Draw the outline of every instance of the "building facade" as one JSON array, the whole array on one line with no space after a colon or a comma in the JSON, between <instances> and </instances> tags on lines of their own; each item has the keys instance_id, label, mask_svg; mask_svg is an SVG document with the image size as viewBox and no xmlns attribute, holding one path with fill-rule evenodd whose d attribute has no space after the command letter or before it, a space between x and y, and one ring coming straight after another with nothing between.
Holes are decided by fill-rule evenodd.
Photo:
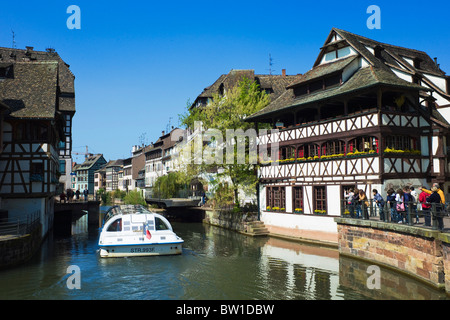
<instances>
[{"instance_id":1,"label":"building facade","mask_svg":"<svg viewBox=\"0 0 450 320\"><path fill-rule=\"evenodd\" d=\"M82 193L87 189L90 195L94 195L95 179L95 172L100 169L104 167L106 163L107 163L102 154L98 154L94 155L93 154L89 154L84 162L76 167L75 171L76 177L75 191L78 190Z\"/></svg>"},{"instance_id":2,"label":"building facade","mask_svg":"<svg viewBox=\"0 0 450 320\"><path fill-rule=\"evenodd\" d=\"M449 106L448 78L435 62L424 52L386 44L333 28L326 40L311 70L286 87L285 92L265 108L246 119L257 123L270 123L275 131L259 137L260 141L261 166L258 173L260 181L260 203L262 219L277 232L293 228L300 236L317 231L314 237L335 241L336 227L332 217L340 214L343 209L341 200L350 188L362 189L370 199L373 189L377 189L385 198L388 187L397 188L407 185L420 186L438 182L448 192L450 170L447 153L449 126L446 118Z\"/></svg>"},{"instance_id":3,"label":"building facade","mask_svg":"<svg viewBox=\"0 0 450 320\"><path fill-rule=\"evenodd\" d=\"M45 52L34 51L31 46L25 50L0 48L0 99L2 106L8 109L9 114L4 117L2 127L3 151L0 155L0 185L1 209L6 212L9 219L25 218L30 215L39 215L42 228L42 236L46 235L53 224L53 216L54 198L60 185L61 179L66 179L66 175L70 170L61 171L60 160L70 158L70 144L62 157L60 151L63 142L67 141L67 132L70 136L71 121L67 122L67 115L70 119L75 112L73 83L74 77L66 63L62 61L58 54L50 49Z\"/></svg>"}]
</instances>

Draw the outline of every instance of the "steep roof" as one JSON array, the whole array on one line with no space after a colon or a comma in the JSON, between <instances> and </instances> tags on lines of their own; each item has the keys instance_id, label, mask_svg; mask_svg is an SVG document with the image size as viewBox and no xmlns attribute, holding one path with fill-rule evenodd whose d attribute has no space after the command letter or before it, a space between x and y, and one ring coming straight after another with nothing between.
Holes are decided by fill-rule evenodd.
<instances>
[{"instance_id":1,"label":"steep roof","mask_svg":"<svg viewBox=\"0 0 450 320\"><path fill-rule=\"evenodd\" d=\"M91 168L94 165L101 159L103 158L103 159L106 164L106 161L104 159L102 154L95 154L97 155L92 155L87 158L82 164L81 163L77 169L78 170L87 170Z\"/></svg>"},{"instance_id":2,"label":"steep roof","mask_svg":"<svg viewBox=\"0 0 450 320\"><path fill-rule=\"evenodd\" d=\"M11 109L10 116L18 118L42 118L51 119L55 118L57 93L57 75L58 63L54 61L42 61L38 62L17 62L13 64L13 77L4 79L0 81L0 100Z\"/></svg>"},{"instance_id":3,"label":"steep roof","mask_svg":"<svg viewBox=\"0 0 450 320\"><path fill-rule=\"evenodd\" d=\"M17 49L0 47L0 64L13 63L11 64L22 63L57 62L57 84L60 94L55 102L60 111L66 111L75 112L75 92L74 83L75 77L70 69L70 65L64 62L57 52L49 49L46 51L36 51L31 47L27 47L27 49Z\"/></svg>"},{"instance_id":4,"label":"steep roof","mask_svg":"<svg viewBox=\"0 0 450 320\"><path fill-rule=\"evenodd\" d=\"M298 80L287 86L285 91L276 99L263 109L247 118L246 121L253 121L267 117L276 112L312 103L346 94L378 85L385 85L409 90L424 91L429 91L430 89L402 79L397 76L392 70L382 55L381 58L376 57L366 46L381 46L381 43L341 30L333 28L328 37L312 69L300 76ZM365 59L367 66L358 68L350 77L349 79L340 85L332 88L305 95L294 97L293 88L324 77L337 72L342 71L359 57ZM337 33L342 38L331 43L337 46L349 45L358 53L346 57L337 59L331 62L321 63L323 57L330 42L331 36ZM426 62L423 64L423 68L427 68L428 72L439 72L438 68L430 65L429 61L431 58L426 59L425 53L415 50L398 47L390 45L386 45L387 50L380 52L391 57L396 54L408 55L408 57L412 57L414 53Z\"/></svg>"},{"instance_id":5,"label":"steep roof","mask_svg":"<svg viewBox=\"0 0 450 320\"><path fill-rule=\"evenodd\" d=\"M219 94L222 88L226 91L238 85L239 82L245 77L252 81L256 81L260 86L261 89L274 91L271 94L271 99L273 100L280 96L284 91L286 86L297 79L298 79L299 75L273 75L255 74L253 69L245 69L241 70L233 69L227 74L223 74L211 85L205 88L200 95L198 95L192 106L195 106L199 99L204 98L213 98L214 94Z\"/></svg>"}]
</instances>

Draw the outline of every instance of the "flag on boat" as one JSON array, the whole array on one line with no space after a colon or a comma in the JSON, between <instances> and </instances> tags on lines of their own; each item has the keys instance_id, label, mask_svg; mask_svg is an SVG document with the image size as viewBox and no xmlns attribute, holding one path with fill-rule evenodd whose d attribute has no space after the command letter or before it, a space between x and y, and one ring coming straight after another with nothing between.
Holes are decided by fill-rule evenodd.
<instances>
[{"instance_id":1,"label":"flag on boat","mask_svg":"<svg viewBox=\"0 0 450 320\"><path fill-rule=\"evenodd\" d=\"M145 224L145 229L144 227L145 234L147 238L147 239L151 239L151 234L149 230L149 225L147 224L149 223Z\"/></svg>"}]
</instances>

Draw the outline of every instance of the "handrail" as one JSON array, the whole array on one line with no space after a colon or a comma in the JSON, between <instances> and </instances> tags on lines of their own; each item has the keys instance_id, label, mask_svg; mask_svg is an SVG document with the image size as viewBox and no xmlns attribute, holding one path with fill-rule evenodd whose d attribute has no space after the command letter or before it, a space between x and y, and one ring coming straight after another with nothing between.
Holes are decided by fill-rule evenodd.
<instances>
[{"instance_id":1,"label":"handrail","mask_svg":"<svg viewBox=\"0 0 450 320\"><path fill-rule=\"evenodd\" d=\"M40 210L34 212L23 217L15 218L8 218L0 219L0 234L3 238L18 237L27 234L31 233L39 224L41 215Z\"/></svg>"},{"instance_id":2,"label":"handrail","mask_svg":"<svg viewBox=\"0 0 450 320\"><path fill-rule=\"evenodd\" d=\"M437 203L427 203L423 204L418 202L412 201L403 202L401 201L386 201L385 199L383 204L376 203L375 199L368 199L364 201L348 201L348 199L341 199L341 217L347 218L369 220L377 220L388 223L400 223L418 227L428 228L439 231L444 232L444 221L449 215L450 203L443 204ZM450 222L446 220L448 229L450 226ZM423 217L423 223L421 221Z\"/></svg>"}]
</instances>

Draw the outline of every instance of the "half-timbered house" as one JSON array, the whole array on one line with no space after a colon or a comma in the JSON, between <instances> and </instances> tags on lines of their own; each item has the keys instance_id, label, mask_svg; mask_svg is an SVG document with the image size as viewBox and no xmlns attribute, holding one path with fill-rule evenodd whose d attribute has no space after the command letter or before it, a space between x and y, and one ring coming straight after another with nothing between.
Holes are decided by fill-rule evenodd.
<instances>
[{"instance_id":1,"label":"half-timbered house","mask_svg":"<svg viewBox=\"0 0 450 320\"><path fill-rule=\"evenodd\" d=\"M341 214L341 199L350 187L361 189L370 197L373 189L378 189L385 197L387 188L408 185L418 186L436 181L440 182L447 190L450 170L447 153L449 126L447 120L450 115L449 79L436 63L425 52L386 44L333 28L327 38L311 70L286 87L284 93L265 108L246 119L258 123L270 123L278 130L259 137L260 147L268 151L259 168L261 217L272 232L296 232L297 236L315 238L319 240L336 241L336 226L332 217ZM276 143L278 151L270 153Z\"/></svg>"},{"instance_id":2,"label":"half-timbered house","mask_svg":"<svg viewBox=\"0 0 450 320\"><path fill-rule=\"evenodd\" d=\"M3 151L0 155L0 193L2 210L7 210L9 219L23 218L30 214L39 214L42 227L42 235L46 234L53 221L53 199L59 183L59 157L58 150L60 141L64 139L64 118L58 110L57 102L59 97L58 80L59 65L57 61L9 61L0 63L0 101L10 109L10 114L4 117L3 134Z\"/></svg>"},{"instance_id":3,"label":"half-timbered house","mask_svg":"<svg viewBox=\"0 0 450 320\"><path fill-rule=\"evenodd\" d=\"M0 48L0 79L13 77L14 68L10 66L17 62L43 62L48 61L57 63L56 76L57 74L57 90L54 104L63 125L63 135L59 143L57 151L59 158L58 170L59 174L60 190L64 190L71 187L72 158L71 154L72 146L72 120L75 113L75 92L74 83L75 77L71 71L69 66L59 55L54 49L49 48L44 51L37 51L32 47L29 46L24 49Z\"/></svg>"}]
</instances>

